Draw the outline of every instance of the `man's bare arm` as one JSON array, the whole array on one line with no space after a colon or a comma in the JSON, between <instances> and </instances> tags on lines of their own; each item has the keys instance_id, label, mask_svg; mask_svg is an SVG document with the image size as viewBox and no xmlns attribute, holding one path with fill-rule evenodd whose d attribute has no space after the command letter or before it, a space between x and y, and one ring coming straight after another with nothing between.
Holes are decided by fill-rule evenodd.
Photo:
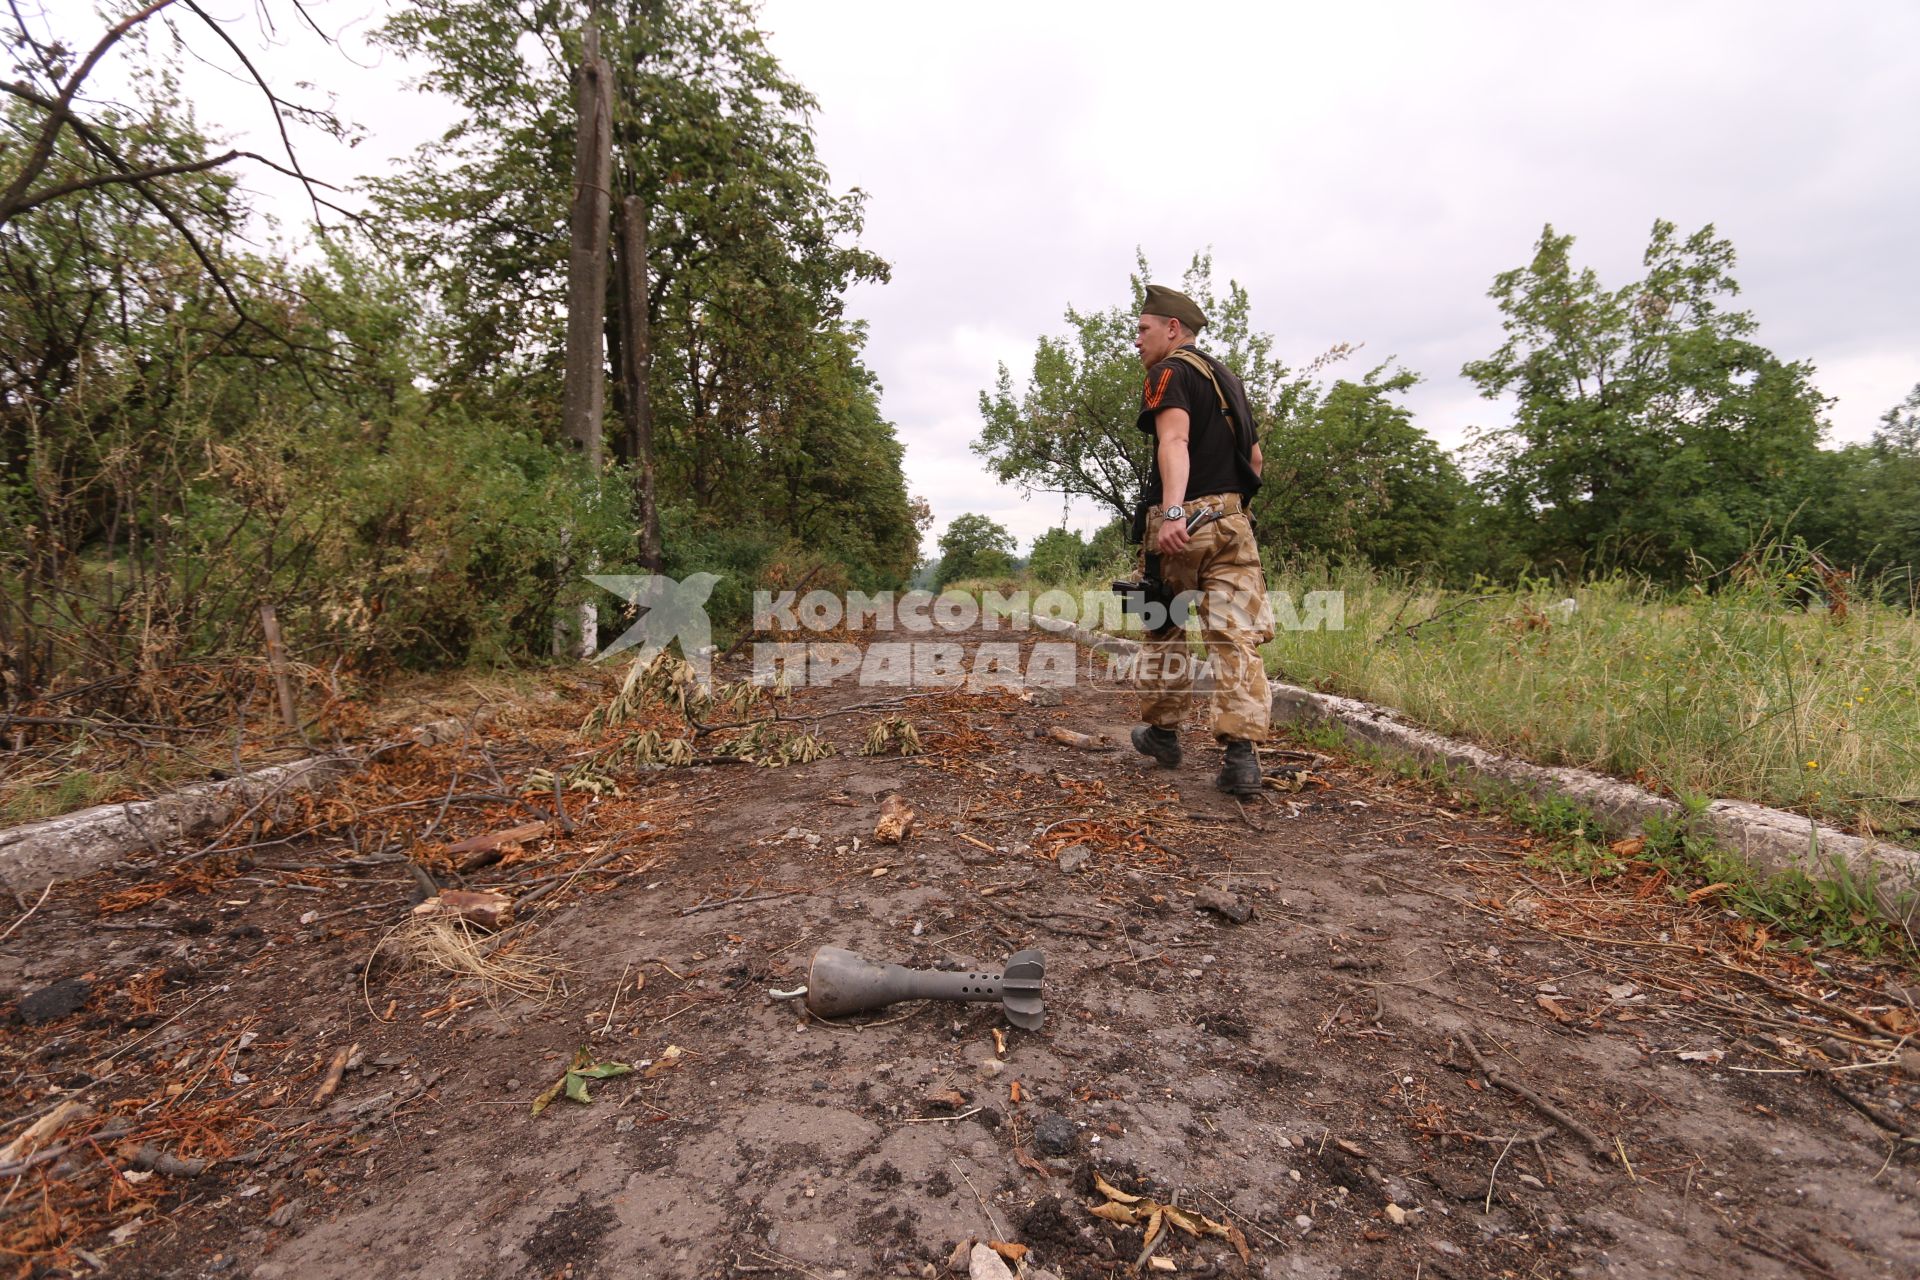
<instances>
[{"instance_id":1,"label":"man's bare arm","mask_svg":"<svg viewBox=\"0 0 1920 1280\"><path fill-rule=\"evenodd\" d=\"M1190 419L1187 409L1169 408L1160 411L1155 420L1157 459L1163 487L1161 495L1162 507L1183 503L1190 470L1188 446ZM1184 548L1190 538L1182 521L1162 522L1157 542L1159 552L1175 555Z\"/></svg>"}]
</instances>

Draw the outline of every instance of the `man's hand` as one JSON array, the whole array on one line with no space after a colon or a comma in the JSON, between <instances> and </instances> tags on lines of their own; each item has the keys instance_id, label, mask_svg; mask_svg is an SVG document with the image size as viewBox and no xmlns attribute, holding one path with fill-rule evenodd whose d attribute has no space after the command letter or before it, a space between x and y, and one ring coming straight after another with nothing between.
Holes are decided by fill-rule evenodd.
<instances>
[{"instance_id":1,"label":"man's hand","mask_svg":"<svg viewBox=\"0 0 1920 1280\"><path fill-rule=\"evenodd\" d=\"M1183 551L1191 540L1184 520L1167 520L1163 519L1155 540L1157 552L1164 555L1176 555Z\"/></svg>"}]
</instances>

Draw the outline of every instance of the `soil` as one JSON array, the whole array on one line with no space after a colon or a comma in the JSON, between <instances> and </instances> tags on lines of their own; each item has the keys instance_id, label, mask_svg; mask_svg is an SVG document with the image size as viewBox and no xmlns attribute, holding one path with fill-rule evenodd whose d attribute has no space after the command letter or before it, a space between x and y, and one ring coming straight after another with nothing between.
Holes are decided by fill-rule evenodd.
<instances>
[{"instance_id":1,"label":"soil","mask_svg":"<svg viewBox=\"0 0 1920 1280\"><path fill-rule=\"evenodd\" d=\"M1703 894L1682 902L1655 878L1586 885L1543 867L1535 836L1431 786L1275 739L1264 763L1293 777L1244 805L1211 788L1220 753L1195 721L1180 770L1160 770L1125 747L1131 700L1095 689L918 695L841 683L782 704L838 748L813 764L615 770L623 795L567 795L569 831L531 839L470 881L545 888L500 954L549 964L549 993L486 987L397 955L414 878L393 848L444 870L444 844L541 815L524 773L586 757L576 727L613 678L582 676L477 741L383 763L315 807L310 827L135 860L55 889L0 947L0 987L25 997L69 978L86 982L81 1009L0 1029L6 1139L65 1100L88 1106L62 1153L0 1175L0 1240L17 1275L330 1277L943 1276L958 1243L988 1239L1028 1245L1024 1265L1067 1277L1133 1274L1144 1230L1091 1213L1106 1201L1093 1178L1232 1228L1246 1242L1174 1232L1154 1250L1183 1276L1911 1276L1920 1270L1920 1142L1920 1063L1906 1046L1913 977L1883 962L1789 949ZM768 994L805 983L808 956L824 944L911 966L993 967L1019 947L1045 951L1045 1023L1015 1030L994 1004L916 1003L830 1024ZM530 1114L582 1047L592 1060L638 1067ZM915 724L924 755L861 756L873 721L899 713ZM881 799L896 793L919 815L902 846L870 843ZM1031 731L1059 725L1121 746L1087 751ZM1253 907L1244 925L1195 901L1211 890ZM138 1170L144 1153L211 1162L202 1170ZM330 1098L312 1099L340 1049L351 1063ZM1053 860L1073 844L1090 854L1072 875Z\"/></svg>"}]
</instances>

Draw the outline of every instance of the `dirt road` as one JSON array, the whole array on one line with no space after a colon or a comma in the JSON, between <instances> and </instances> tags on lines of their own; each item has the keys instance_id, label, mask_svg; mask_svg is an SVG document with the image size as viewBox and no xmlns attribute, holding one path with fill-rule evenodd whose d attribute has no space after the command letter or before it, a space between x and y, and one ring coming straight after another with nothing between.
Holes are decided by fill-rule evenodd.
<instances>
[{"instance_id":1,"label":"dirt road","mask_svg":"<svg viewBox=\"0 0 1920 1280\"><path fill-rule=\"evenodd\" d=\"M321 830L249 864L168 856L63 886L4 945L0 983L32 994L63 978L87 983L83 1007L5 1031L6 1116L41 1116L65 1099L88 1107L95 1141L6 1174L0 1243L24 1257L19 1273L256 1277L827 1277L948 1275L949 1257L969 1239L1027 1245L1023 1266L1065 1277L1134 1274L1145 1229L1094 1214L1110 1187L1185 1209L1233 1235L1166 1233L1145 1264L1180 1276L1902 1276L1920 1275L1919 1150L1890 1127L1920 1128L1915 1057L1898 1066L1909 977L1882 966L1823 957L1824 970L1645 878L1595 889L1529 863L1533 838L1499 817L1458 806L1446 793L1276 739L1268 767L1304 769L1294 783L1244 807L1212 791L1218 752L1195 726L1186 764L1159 772L1129 750L1089 751L1031 735L1057 725L1122 741L1131 719L1129 701L1084 686L1033 700L1005 692L924 697L876 708L899 691L838 687L796 696L836 755L786 767L694 766L617 777L627 794L575 795L573 829L528 841L528 861L560 860L514 955L549 958L555 989L545 996L463 985L437 969L367 961L406 913L404 868L379 860L445 796L504 790L474 779L556 759L604 682L560 684L562 700L506 718L485 750L475 743L416 754L314 816ZM1037 1033L1009 1029L992 1005L921 1004L827 1025L768 991L802 982L808 955L826 943L917 966L994 964L1022 946L1046 952L1046 1023ZM592 1085L592 1103L559 1100L536 1118L529 1106L583 1047L596 1060L646 1065ZM438 843L515 824L527 807L483 800L439 803ZM915 726L925 754L859 754L876 719L902 714ZM919 821L898 849L870 844L880 798L903 796ZM136 1144L213 1161L203 1172L139 1171ZM342 1048L355 1064L326 1101L311 1098Z\"/></svg>"}]
</instances>

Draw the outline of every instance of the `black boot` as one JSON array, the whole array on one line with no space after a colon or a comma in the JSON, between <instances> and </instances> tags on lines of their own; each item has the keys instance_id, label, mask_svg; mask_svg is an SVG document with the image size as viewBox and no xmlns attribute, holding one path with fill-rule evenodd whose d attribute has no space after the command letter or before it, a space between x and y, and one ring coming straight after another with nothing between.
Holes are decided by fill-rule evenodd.
<instances>
[{"instance_id":1,"label":"black boot","mask_svg":"<svg viewBox=\"0 0 1920 1280\"><path fill-rule=\"evenodd\" d=\"M1150 725L1143 725L1133 729L1131 735L1132 744L1137 751L1152 758L1162 767L1171 769L1180 766L1182 755L1177 732Z\"/></svg>"},{"instance_id":2,"label":"black boot","mask_svg":"<svg viewBox=\"0 0 1920 1280\"><path fill-rule=\"evenodd\" d=\"M1252 796L1260 793L1262 776L1256 754L1250 741L1242 739L1229 739L1226 746L1225 761L1215 781L1216 788L1235 796Z\"/></svg>"}]
</instances>

